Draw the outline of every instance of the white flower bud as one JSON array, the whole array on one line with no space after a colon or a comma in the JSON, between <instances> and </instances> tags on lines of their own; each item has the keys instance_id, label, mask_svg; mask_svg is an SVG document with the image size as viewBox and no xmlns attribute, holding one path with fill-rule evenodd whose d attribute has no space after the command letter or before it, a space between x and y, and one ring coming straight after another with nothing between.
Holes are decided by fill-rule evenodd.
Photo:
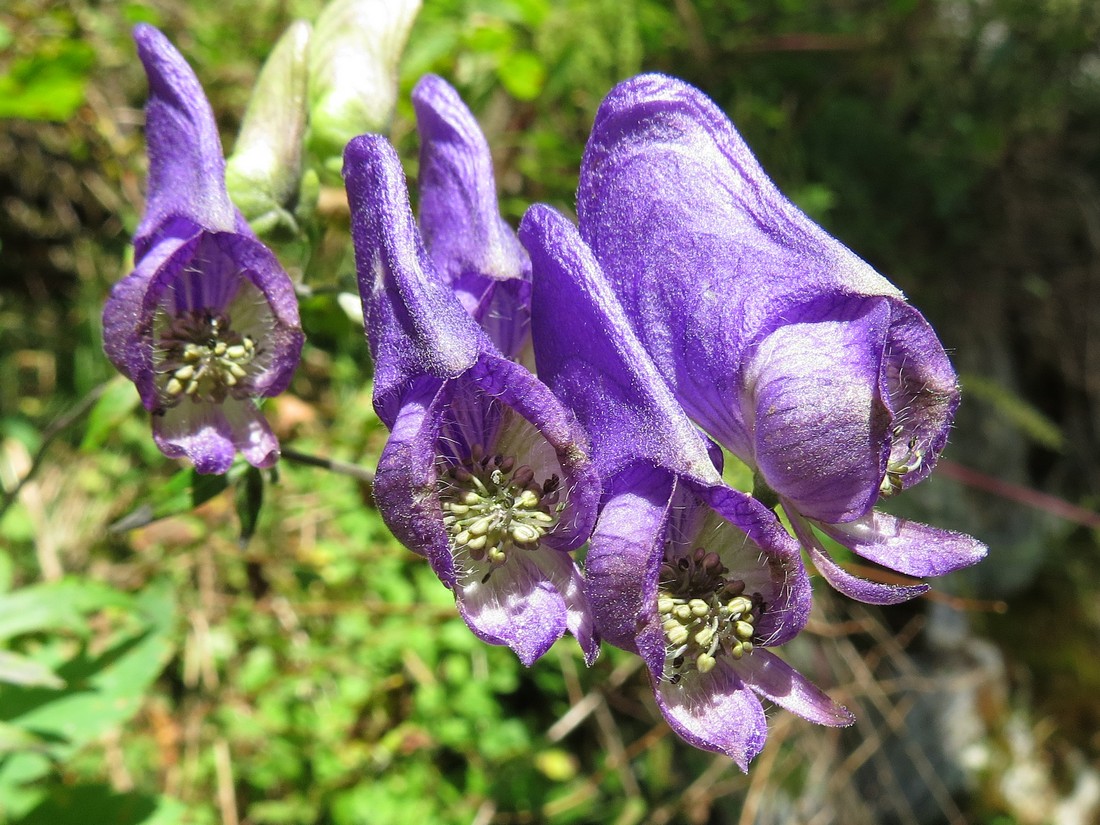
<instances>
[{"instance_id":1,"label":"white flower bud","mask_svg":"<svg viewBox=\"0 0 1100 825\"><path fill-rule=\"evenodd\" d=\"M293 230L296 225L291 213L299 198L307 111L306 104L310 31L309 23L298 21L289 27L276 45L261 71L252 94L233 153L226 163L226 183L233 201L257 231L262 232L281 224Z\"/></svg>"},{"instance_id":2,"label":"white flower bud","mask_svg":"<svg viewBox=\"0 0 1100 825\"><path fill-rule=\"evenodd\" d=\"M420 0L333 0L317 19L310 55L309 99L310 109L310 148L329 172L339 173L344 147L351 138L364 133L383 133L389 131L397 97L398 67L410 30L421 5Z\"/></svg>"}]
</instances>

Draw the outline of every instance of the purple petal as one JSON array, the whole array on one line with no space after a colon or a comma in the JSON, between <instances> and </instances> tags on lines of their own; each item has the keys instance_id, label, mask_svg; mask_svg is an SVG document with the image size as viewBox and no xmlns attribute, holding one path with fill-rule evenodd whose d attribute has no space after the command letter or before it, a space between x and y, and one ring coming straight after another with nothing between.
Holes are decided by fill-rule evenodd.
<instances>
[{"instance_id":1,"label":"purple petal","mask_svg":"<svg viewBox=\"0 0 1100 825\"><path fill-rule=\"evenodd\" d=\"M808 297L830 292L899 296L899 292L850 251L815 225L778 192L724 114L704 95L680 81L657 75L642 75L618 85L601 105L583 159L578 199L581 234L592 247L640 337L690 416L721 442L743 456L748 445L735 378L745 345L765 326Z\"/></svg>"},{"instance_id":2,"label":"purple petal","mask_svg":"<svg viewBox=\"0 0 1100 825\"><path fill-rule=\"evenodd\" d=\"M156 410L165 405L157 385L156 359L158 347L156 327L159 315L170 317L186 312L203 311L229 315L232 329L249 335L256 341L260 354L250 366L251 374L238 388L251 396L274 396L284 391L292 380L304 342L293 285L273 254L260 241L234 233L200 232L183 243L163 240L156 244L131 275L116 285L104 313L104 348L115 364L125 361L125 373L134 380L147 410Z\"/></svg>"},{"instance_id":3,"label":"purple petal","mask_svg":"<svg viewBox=\"0 0 1100 825\"><path fill-rule=\"evenodd\" d=\"M105 353L118 370L137 384L141 375L150 369L151 353L144 342L143 326L147 327L149 321L143 309L146 294L153 279L164 264L178 254L183 258L189 258L198 240L193 236L188 244L188 239L172 238L157 244L136 266L133 272L113 286L104 309L103 320L103 337ZM150 380L151 394L143 393L143 402L148 410L158 406L154 389ZM189 251L179 252L186 245Z\"/></svg>"},{"instance_id":4,"label":"purple petal","mask_svg":"<svg viewBox=\"0 0 1100 825\"><path fill-rule=\"evenodd\" d=\"M854 723L855 719L847 709L840 705L779 658L767 650L757 649L736 663L737 674L758 694L788 710L810 721L827 726L840 727Z\"/></svg>"},{"instance_id":5,"label":"purple petal","mask_svg":"<svg viewBox=\"0 0 1100 825\"><path fill-rule=\"evenodd\" d=\"M215 119L197 78L188 64L162 33L149 25L140 24L133 29L139 55L148 76L150 97L146 107L146 136L149 159L148 188L145 211L134 241L137 259L141 259L173 219L183 219L208 230L232 232L236 227L236 212L226 192L224 162Z\"/></svg>"},{"instance_id":6,"label":"purple petal","mask_svg":"<svg viewBox=\"0 0 1100 825\"><path fill-rule=\"evenodd\" d=\"M788 509L794 530L799 540L807 551L816 569L834 589L852 599L869 604L888 605L901 603L921 595L930 589L927 584L909 585L895 585L869 581L849 573L839 566L824 549L808 524Z\"/></svg>"},{"instance_id":7,"label":"purple petal","mask_svg":"<svg viewBox=\"0 0 1100 825\"><path fill-rule=\"evenodd\" d=\"M658 574L664 548L665 532L674 485L673 477L668 471L639 464L611 479L585 562L585 580L600 636L615 646L634 652L638 651L636 639L640 625L656 621L656 590ZM660 672L664 656L664 644L657 624L657 651L646 659L652 669Z\"/></svg>"},{"instance_id":8,"label":"purple petal","mask_svg":"<svg viewBox=\"0 0 1100 825\"><path fill-rule=\"evenodd\" d=\"M763 594L768 605L756 627L760 645L777 646L792 640L805 626L811 609L812 589L801 556L799 545L783 528L775 514L750 495L727 486L705 487L691 485L693 495L691 500L674 502L675 520L683 520L692 513L701 517L691 532L675 525L669 530L673 536L678 529L690 548L701 545L710 550L718 550L719 539L732 546L722 559L740 557L741 564L726 563L747 585L750 592L754 590Z\"/></svg>"},{"instance_id":9,"label":"purple petal","mask_svg":"<svg viewBox=\"0 0 1100 825\"><path fill-rule=\"evenodd\" d=\"M828 535L857 554L878 564L907 575L921 577L942 575L976 563L986 556L986 546L970 536L909 521L878 511L872 511L861 519L843 524L824 524L820 525Z\"/></svg>"},{"instance_id":10,"label":"purple petal","mask_svg":"<svg viewBox=\"0 0 1100 825\"><path fill-rule=\"evenodd\" d=\"M529 209L520 226L520 237L532 257L534 284L532 327L539 376L572 408L592 439L594 454L603 476L610 477L639 459L709 484L721 484L703 437L685 415L627 323L620 306L604 280L599 265L571 223L549 208L538 204Z\"/></svg>"},{"instance_id":11,"label":"purple petal","mask_svg":"<svg viewBox=\"0 0 1100 825\"><path fill-rule=\"evenodd\" d=\"M239 451L249 463L256 467L267 468L275 465L279 457L279 444L265 418L250 399L230 399L219 405L183 399L180 403L153 416L153 430L154 440L160 450L170 458L187 458L193 463L197 472L205 474L223 474L231 467L235 454Z\"/></svg>"},{"instance_id":12,"label":"purple petal","mask_svg":"<svg viewBox=\"0 0 1100 825\"><path fill-rule=\"evenodd\" d=\"M280 454L278 441L265 418L250 399L238 402L230 401L222 405L222 411L231 429L234 446L252 466L262 468L273 467L277 462Z\"/></svg>"},{"instance_id":13,"label":"purple petal","mask_svg":"<svg viewBox=\"0 0 1100 825\"><path fill-rule=\"evenodd\" d=\"M749 762L762 750L767 734L766 716L756 696L729 665L721 661L710 673L676 684L665 681L659 682L654 686L657 703L669 724L682 738L695 747L727 755L746 773Z\"/></svg>"},{"instance_id":14,"label":"purple petal","mask_svg":"<svg viewBox=\"0 0 1100 825\"><path fill-rule=\"evenodd\" d=\"M509 646L525 666L531 666L565 633L567 622L567 608L560 592L549 584L544 570L530 560L522 558L503 566L484 584L476 580L469 582L455 592L460 614L474 633L486 642Z\"/></svg>"},{"instance_id":15,"label":"purple petal","mask_svg":"<svg viewBox=\"0 0 1100 825\"><path fill-rule=\"evenodd\" d=\"M412 96L421 141L420 166L418 178L420 193L420 227L433 262L441 277L450 284L471 273L492 281L528 277L529 267L527 257L511 230L500 217L489 147L476 121L455 90L437 75L426 75L416 84Z\"/></svg>"},{"instance_id":16,"label":"purple petal","mask_svg":"<svg viewBox=\"0 0 1100 825\"><path fill-rule=\"evenodd\" d=\"M204 474L223 474L231 467L236 451L236 433L233 425L227 417L222 405L207 403L192 403L189 399L153 417L153 429L154 441L163 454L171 458L188 458L194 465L197 472ZM251 401L230 401L226 404L250 405Z\"/></svg>"},{"instance_id":17,"label":"purple petal","mask_svg":"<svg viewBox=\"0 0 1100 825\"><path fill-rule=\"evenodd\" d=\"M436 445L441 427L440 409L449 403L454 388L434 378L426 377L409 387L391 429L391 434L380 456L372 489L374 500L387 526L397 539L410 550L427 557L444 585L453 590L457 581L437 491Z\"/></svg>"},{"instance_id":18,"label":"purple petal","mask_svg":"<svg viewBox=\"0 0 1100 825\"><path fill-rule=\"evenodd\" d=\"M488 281L480 276L465 276L455 283L456 294L473 316L499 351L506 357L519 360L521 352L530 345L531 301L532 286L530 280L516 278L502 281ZM472 293L466 293L467 289L476 290Z\"/></svg>"},{"instance_id":19,"label":"purple petal","mask_svg":"<svg viewBox=\"0 0 1100 825\"><path fill-rule=\"evenodd\" d=\"M477 392L497 405L511 409L536 430L540 439L553 453L555 465L560 468L563 488L568 491L568 505L557 524L544 539L545 544L558 550L574 550L588 539L594 527L601 493L599 477L591 460L587 437L570 410L563 406L545 385L519 364L492 354L485 354L461 381L476 385ZM508 433L497 435L496 450L507 448L502 442ZM531 445L521 443L512 448L517 456Z\"/></svg>"},{"instance_id":20,"label":"purple petal","mask_svg":"<svg viewBox=\"0 0 1100 825\"><path fill-rule=\"evenodd\" d=\"M585 452L583 434L545 386L521 366L487 353L476 366L457 378L441 383L428 375L410 384L379 462L374 488L375 499L389 529L410 549L426 556L443 583L454 591L462 615L476 635L495 644L508 644L528 666L568 629L576 637L590 662L598 654L598 645L580 575L567 551L584 543L592 529L599 497L598 480ZM511 548L507 562L496 567L458 555L448 535L440 495L439 463L468 455L476 443L492 454L501 453L536 471L536 479L557 475L562 481L565 507L554 526L535 549Z\"/></svg>"},{"instance_id":21,"label":"purple petal","mask_svg":"<svg viewBox=\"0 0 1100 825\"><path fill-rule=\"evenodd\" d=\"M906 488L926 477L932 471L941 450L945 447L960 397L956 374L934 330L914 308L897 301L891 301L892 315L885 360L885 374L890 406L894 417L893 450L890 463L911 469L901 477L901 489Z\"/></svg>"},{"instance_id":22,"label":"purple petal","mask_svg":"<svg viewBox=\"0 0 1100 825\"><path fill-rule=\"evenodd\" d=\"M344 172L352 217L352 232L369 344L375 361L375 405L384 423L391 428L409 383L425 373L443 379L457 376L471 366L488 343L479 327L457 301L452 291L439 280L426 253L410 209L404 174L395 150L384 137L367 135L353 139L346 148Z\"/></svg>"},{"instance_id":23,"label":"purple petal","mask_svg":"<svg viewBox=\"0 0 1100 825\"><path fill-rule=\"evenodd\" d=\"M527 255L499 213L490 149L474 117L451 86L438 76L426 75L417 83L412 96L421 142L418 182L420 193L420 228L433 263L440 276L453 287L463 304L506 357L515 357L527 341L530 319L530 265Z\"/></svg>"},{"instance_id":24,"label":"purple petal","mask_svg":"<svg viewBox=\"0 0 1100 825\"><path fill-rule=\"evenodd\" d=\"M793 314L747 353L743 376L744 394L752 403L755 464L770 487L805 515L827 522L846 521L864 514L877 500L888 457L889 411L881 394L880 377L890 310L885 300L825 297Z\"/></svg>"},{"instance_id":25,"label":"purple petal","mask_svg":"<svg viewBox=\"0 0 1100 825\"><path fill-rule=\"evenodd\" d=\"M292 282L270 249L253 238L236 233L219 233L209 236L209 244L228 260L237 273L237 277L246 279L259 290L267 306L259 305L254 309L266 317L271 313L261 342L266 351L267 369L251 383L255 395L270 397L282 393L289 385L300 359L304 338L300 325L298 303Z\"/></svg>"}]
</instances>

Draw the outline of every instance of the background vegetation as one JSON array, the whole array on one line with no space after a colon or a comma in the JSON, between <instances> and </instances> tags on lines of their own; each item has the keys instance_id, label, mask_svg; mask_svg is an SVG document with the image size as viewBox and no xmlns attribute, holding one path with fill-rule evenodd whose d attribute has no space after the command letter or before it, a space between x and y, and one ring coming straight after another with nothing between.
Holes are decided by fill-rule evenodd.
<instances>
[{"instance_id":1,"label":"background vegetation","mask_svg":"<svg viewBox=\"0 0 1100 825\"><path fill-rule=\"evenodd\" d=\"M425 70L441 73L463 92L494 146L504 211L514 222L535 199L571 209L579 157L597 104L613 83L641 70L667 71L700 86L727 110L783 190L906 291L940 331L964 378L964 405L942 470L898 503L909 514L976 534L990 545L990 559L916 604L876 612L819 594L816 617L789 657L858 713L860 724L839 734L775 711L769 744L746 778L725 759L695 752L667 732L635 661L608 650L591 671L565 642L530 670L471 636L427 566L391 540L357 479L283 461L277 482L191 491L189 476L157 452L131 386L116 377L101 352L100 310L109 285L122 276L142 199L144 78L128 33L138 20L161 26L196 68L216 109L228 149L262 58L292 18L315 18L322 0L71 1L8 0L0 14L0 712L0 821L42 825L73 823L275 825L430 823L1086 823L1100 818L1100 517L1100 4L1072 0L426 0L406 54L395 140L414 171L416 145L407 90ZM361 332L327 292L303 303L310 343L291 392L268 407L283 441L295 450L371 467L385 436L370 407L369 364ZM338 189L324 193L335 226L312 269L337 289L354 283Z\"/></svg>"}]
</instances>

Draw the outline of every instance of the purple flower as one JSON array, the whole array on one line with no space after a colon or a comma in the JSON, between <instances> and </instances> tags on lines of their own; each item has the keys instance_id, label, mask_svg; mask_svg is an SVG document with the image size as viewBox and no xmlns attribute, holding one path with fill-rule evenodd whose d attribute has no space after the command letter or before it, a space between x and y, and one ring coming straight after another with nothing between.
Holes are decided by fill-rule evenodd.
<instances>
[{"instance_id":1,"label":"purple flower","mask_svg":"<svg viewBox=\"0 0 1100 825\"><path fill-rule=\"evenodd\" d=\"M770 181L728 119L706 96L678 80L645 74L617 86L600 107L584 157L577 196L581 234L594 251L645 348L692 420L756 471L758 495L780 501L822 575L842 592L864 601L892 604L923 592L927 586L887 586L852 577L832 560L813 531L815 525L861 556L910 576L938 576L982 559L986 548L970 537L875 513L873 504L925 478L945 444L959 397L956 376L932 328L892 285L788 202Z\"/></svg>"},{"instance_id":2,"label":"purple flower","mask_svg":"<svg viewBox=\"0 0 1100 825\"><path fill-rule=\"evenodd\" d=\"M152 26L138 25L133 32L150 84L146 126L149 160L149 181L145 212L134 239L136 269L113 287L104 311L104 348L112 363L137 385L144 406L152 412L154 441L167 457L188 457L200 473L225 473L239 450L254 467L269 467L279 458L278 442L252 399L285 391L298 362L303 341L293 286L273 254L257 240L226 194L225 165L213 115L194 73L168 40Z\"/></svg>"},{"instance_id":3,"label":"purple flower","mask_svg":"<svg viewBox=\"0 0 1100 825\"><path fill-rule=\"evenodd\" d=\"M481 325L498 349L508 358L516 358L529 343L530 295L530 261L511 229L499 214L490 149L474 117L451 86L438 76L425 75L411 93L421 142L419 177L419 224L431 261L442 279L453 288L463 306Z\"/></svg>"},{"instance_id":4,"label":"purple flower","mask_svg":"<svg viewBox=\"0 0 1100 825\"><path fill-rule=\"evenodd\" d=\"M350 141L345 154L345 173L368 340L375 363L374 405L391 434L379 462L373 493L388 527L409 549L426 556L442 582L454 592L460 614L475 633L489 643L509 645L527 666L539 658L567 629L577 638L590 662L599 650L581 577L569 553L588 538L595 520L600 484L588 456L587 440L574 418L528 370L502 355L440 277L422 242L411 213L403 172L393 147L381 136L363 136Z\"/></svg>"},{"instance_id":5,"label":"purple flower","mask_svg":"<svg viewBox=\"0 0 1100 825\"><path fill-rule=\"evenodd\" d=\"M770 510L748 495L723 484L713 447L686 417L635 336L593 256L571 223L546 206L533 206L521 222L519 237L531 255L534 273L533 334L539 374L575 412L592 437L594 458L605 486L600 514L586 560L586 578L599 633L612 644L640 654L648 665L658 706L675 731L694 746L730 755L743 770L763 746L767 731L762 696L812 721L832 726L851 724L852 716L767 649L788 641L804 627L810 607L810 589L797 546Z\"/></svg>"}]
</instances>

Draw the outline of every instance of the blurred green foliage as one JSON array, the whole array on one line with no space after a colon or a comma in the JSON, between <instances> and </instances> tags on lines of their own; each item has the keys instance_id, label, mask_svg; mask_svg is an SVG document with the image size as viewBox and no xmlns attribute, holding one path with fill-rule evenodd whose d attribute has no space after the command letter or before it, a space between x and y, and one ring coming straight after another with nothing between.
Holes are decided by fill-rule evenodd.
<instances>
[{"instance_id":1,"label":"blurred green foliage","mask_svg":"<svg viewBox=\"0 0 1100 825\"><path fill-rule=\"evenodd\" d=\"M214 105L228 149L260 63L290 19L315 17L321 0L196 0L190 3L9 0L0 13L0 486L7 499L32 466L37 470L0 522L0 820L21 823L109 822L124 825L430 823L735 822L746 799L761 805L758 784L667 735L636 662L611 650L588 672L568 641L528 672L508 651L477 642L424 562L395 544L356 480L283 461L277 479L252 471L204 489L156 451L132 385L115 377L101 352L99 316L105 291L128 270L127 245L139 212L144 163L140 130L144 83L128 34L135 21L161 25L196 68ZM1100 5L1079 0L766 0L435 0L425 3L404 60L395 141L413 173L417 146L408 91L424 71L448 77L479 116L494 151L504 214L513 222L536 199L570 210L584 140L599 101L614 83L641 70L668 71L700 86L728 111L781 189L912 294L935 322L992 298L989 280L968 275L1004 257L1013 206L1029 191L998 185L1025 159L1073 150L1080 169L1100 175L1100 153L1081 148L1100 125ZM281 248L283 259L315 292L302 306L311 341L291 392L266 407L285 444L370 467L386 435L370 408L369 366L361 331L336 300L355 285L340 206L311 257L299 245ZM990 365L967 366L984 426L1006 428L990 459L1006 466L1013 438L1035 450L1019 460L1077 477L1080 451L1067 448L1075 428ZM776 812L812 780L805 741L778 733L761 761ZM1096 675L1073 688L1072 663L1048 652L1063 675L1045 709L1073 695L1074 728L1064 739L1081 746L1100 721L1086 703ZM1045 307L1059 289L1053 272L1036 266L996 284L998 299ZM1095 597L1095 540L1078 532L1059 545L1074 553L1075 604ZM987 790L971 796L972 822L1013 822L1003 795ZM1057 622L1027 646L1015 625L994 626L1010 650L1046 648ZM60 431L50 424L101 386L85 417ZM1074 607L1075 651L1098 619ZM817 656L804 664L826 686L834 679ZM586 701L590 714L571 721L569 710ZM1084 182L1076 202L1096 208Z\"/></svg>"}]
</instances>

